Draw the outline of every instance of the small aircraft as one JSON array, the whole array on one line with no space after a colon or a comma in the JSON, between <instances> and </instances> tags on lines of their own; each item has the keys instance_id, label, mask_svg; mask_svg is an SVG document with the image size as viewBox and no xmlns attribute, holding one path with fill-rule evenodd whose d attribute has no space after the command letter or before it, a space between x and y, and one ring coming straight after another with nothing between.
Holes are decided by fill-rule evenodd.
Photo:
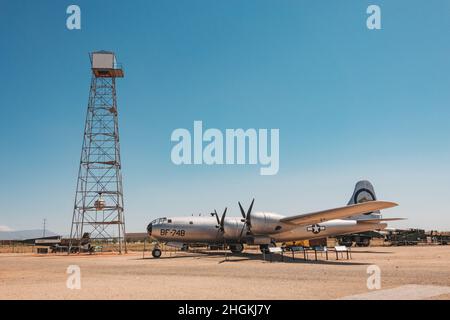
<instances>
[{"instance_id":1,"label":"small aircraft","mask_svg":"<svg viewBox=\"0 0 450 320\"><path fill-rule=\"evenodd\" d=\"M241 253L244 248L243 244L259 245L261 251L268 250L269 246L275 246L277 242L283 242L314 239L375 230L381 230L387 227L387 221L402 220L404 218L382 218L380 210L397 206L395 202L381 201L377 200L372 184L368 181L359 181L356 185L351 199L346 206L309 213L291 216L285 216L272 212L253 212L254 198L246 212L239 201L238 203L242 217L226 217L227 209L226 207L220 218L216 210L208 216L159 218L154 220L148 225L147 230L150 237L156 240L158 244L163 243L174 246L187 248L188 244L203 244L213 246L225 246L234 253ZM158 245L152 251L153 257L158 258L162 255Z\"/></svg>"}]
</instances>

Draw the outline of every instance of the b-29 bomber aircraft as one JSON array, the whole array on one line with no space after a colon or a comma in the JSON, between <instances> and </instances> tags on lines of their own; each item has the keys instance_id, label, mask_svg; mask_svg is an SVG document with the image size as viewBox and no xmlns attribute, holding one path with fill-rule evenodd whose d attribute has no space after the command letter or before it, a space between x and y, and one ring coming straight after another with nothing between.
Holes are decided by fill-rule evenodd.
<instances>
[{"instance_id":1,"label":"b-29 bomber aircraft","mask_svg":"<svg viewBox=\"0 0 450 320\"><path fill-rule=\"evenodd\" d=\"M356 185L351 199L346 206L314 212L290 216L286 216L273 212L253 212L254 198L246 212L239 201L238 203L242 217L228 217L226 207L220 218L216 210L208 216L182 217L166 217L155 219L147 226L148 235L159 243L166 243L173 246L186 247L190 244L203 244L213 246L225 246L234 253L243 252L244 244L259 245L262 252L277 243L322 238L375 230L381 230L387 227L387 221L402 220L404 218L383 218L379 210L398 206L393 202L377 200L373 186L369 181L359 181ZM158 258L162 255L158 245L152 251L153 257Z\"/></svg>"}]
</instances>

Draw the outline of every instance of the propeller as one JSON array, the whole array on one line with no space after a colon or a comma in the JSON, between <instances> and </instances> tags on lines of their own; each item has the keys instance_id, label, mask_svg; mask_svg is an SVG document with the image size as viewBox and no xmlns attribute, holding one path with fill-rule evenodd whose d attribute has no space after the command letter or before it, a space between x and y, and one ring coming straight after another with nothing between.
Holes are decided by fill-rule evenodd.
<instances>
[{"instance_id":1,"label":"propeller","mask_svg":"<svg viewBox=\"0 0 450 320\"><path fill-rule=\"evenodd\" d=\"M216 210L214 210L214 214L216 218L218 224L217 228L222 232L224 232L224 226L225 218L227 210L227 208L226 207L223 213L221 218L219 220L219 218L218 214Z\"/></svg>"},{"instance_id":2,"label":"propeller","mask_svg":"<svg viewBox=\"0 0 450 320\"><path fill-rule=\"evenodd\" d=\"M247 227L248 234L249 233L251 233L251 212L254 204L254 200L256 199L253 199L246 213L245 212L240 202L238 202L241 214L243 218L241 221L244 222L243 228L242 228L240 237L241 237L245 227Z\"/></svg>"}]
</instances>

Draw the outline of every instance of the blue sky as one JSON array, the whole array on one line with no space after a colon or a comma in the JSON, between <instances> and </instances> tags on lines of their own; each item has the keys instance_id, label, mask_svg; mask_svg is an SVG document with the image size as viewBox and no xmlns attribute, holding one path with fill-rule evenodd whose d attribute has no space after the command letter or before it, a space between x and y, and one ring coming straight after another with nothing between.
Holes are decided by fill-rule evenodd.
<instances>
[{"instance_id":1,"label":"blue sky","mask_svg":"<svg viewBox=\"0 0 450 320\"><path fill-rule=\"evenodd\" d=\"M410 219L391 226L450 230L450 214L447 200L450 194L450 107L450 43L448 39L450 3L446 0L420 1L403 0L391 1L270 1L258 0L236 1L134 1L128 2L92 1L2 1L0 13L1 64L0 173L0 224L15 229L32 229L41 227L44 216L50 229L67 234L70 228L76 180L90 81L89 52L102 49L115 51L125 70L125 78L117 81L127 230L142 231L150 220L159 216L204 213L227 206L238 215L237 200L247 203L255 196L255 210L271 210L286 214L295 214L346 204L358 179L372 180L379 198L399 202L399 207L385 212L386 216L402 216ZM202 120L206 128L280 128L280 172L274 176L259 176L259 166L175 166L170 160L170 135L175 128L192 128L194 120ZM378 4L382 11L382 30L371 31L366 28L366 9L369 4ZM82 30L69 31L66 27L66 7L73 3L81 6Z\"/></svg>"}]
</instances>

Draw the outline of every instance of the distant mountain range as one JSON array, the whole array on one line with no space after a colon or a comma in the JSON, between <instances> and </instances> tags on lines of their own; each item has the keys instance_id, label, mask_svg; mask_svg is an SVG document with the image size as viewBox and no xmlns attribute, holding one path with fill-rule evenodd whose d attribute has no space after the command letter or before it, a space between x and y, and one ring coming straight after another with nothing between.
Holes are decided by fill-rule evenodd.
<instances>
[{"instance_id":1,"label":"distant mountain range","mask_svg":"<svg viewBox=\"0 0 450 320\"><path fill-rule=\"evenodd\" d=\"M0 231L0 240L23 240L30 239L39 238L43 237L44 230L42 229L37 229L35 230L31 230L9 231ZM58 234L48 230L45 230L45 237L57 236Z\"/></svg>"}]
</instances>

